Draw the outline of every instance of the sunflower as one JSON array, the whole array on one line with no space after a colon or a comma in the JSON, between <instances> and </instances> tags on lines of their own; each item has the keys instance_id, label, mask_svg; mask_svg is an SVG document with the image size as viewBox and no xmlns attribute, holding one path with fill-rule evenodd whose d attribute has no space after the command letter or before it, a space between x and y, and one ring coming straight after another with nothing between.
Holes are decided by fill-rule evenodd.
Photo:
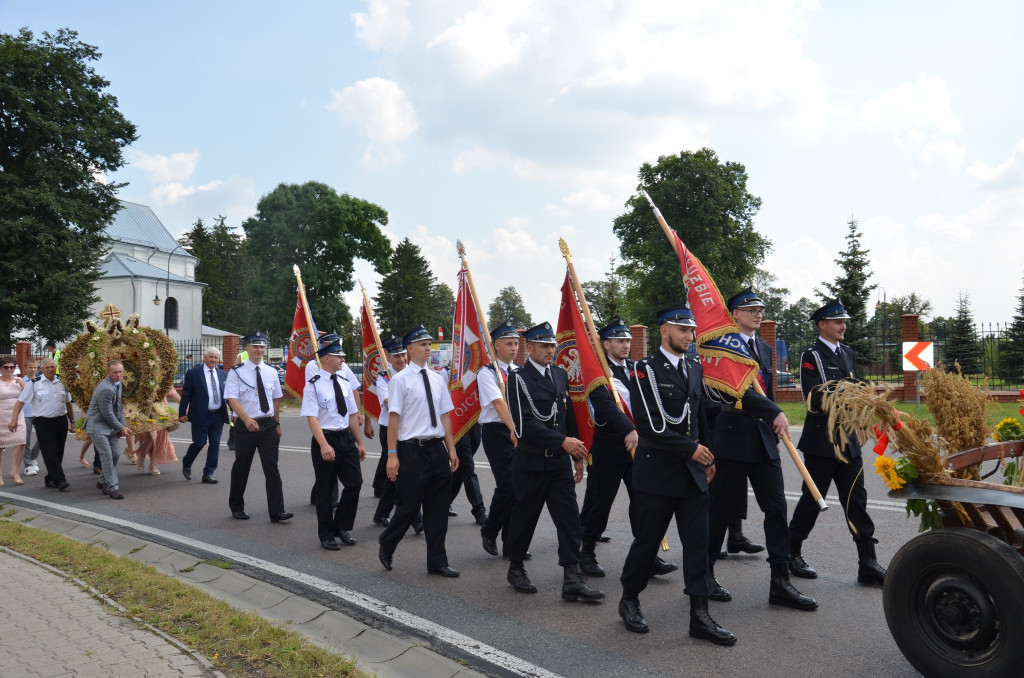
<instances>
[{"instance_id":1,"label":"sunflower","mask_svg":"<svg viewBox=\"0 0 1024 678\"><path fill-rule=\"evenodd\" d=\"M901 489L906 483L897 470L897 462L890 457L883 455L878 455L874 463L875 473L882 477L887 487L896 490Z\"/></svg>"}]
</instances>

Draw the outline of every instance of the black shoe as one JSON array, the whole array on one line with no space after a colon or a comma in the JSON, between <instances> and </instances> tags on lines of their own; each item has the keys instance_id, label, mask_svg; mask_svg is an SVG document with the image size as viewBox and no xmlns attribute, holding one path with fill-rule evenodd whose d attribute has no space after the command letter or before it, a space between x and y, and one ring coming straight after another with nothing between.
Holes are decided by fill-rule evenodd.
<instances>
[{"instance_id":1,"label":"black shoe","mask_svg":"<svg viewBox=\"0 0 1024 678\"><path fill-rule=\"evenodd\" d=\"M104 487L102 492L112 499L120 500L124 499L124 495L117 489L110 490L109 487Z\"/></svg>"},{"instance_id":2,"label":"black shoe","mask_svg":"<svg viewBox=\"0 0 1024 678\"><path fill-rule=\"evenodd\" d=\"M332 551L337 551L341 549L341 547L336 540L332 537L327 539L321 540L321 546L325 549Z\"/></svg>"},{"instance_id":3,"label":"black shoe","mask_svg":"<svg viewBox=\"0 0 1024 678\"><path fill-rule=\"evenodd\" d=\"M530 560L532 557L532 553L528 552L526 552L523 556L523 561ZM509 560L509 556L505 550L503 548L502 553L502 557Z\"/></svg>"},{"instance_id":4,"label":"black shoe","mask_svg":"<svg viewBox=\"0 0 1024 678\"><path fill-rule=\"evenodd\" d=\"M796 577L807 579L816 579L818 575L816 571L810 566L806 562L800 553L791 553L791 557L789 563L789 571Z\"/></svg>"},{"instance_id":5,"label":"black shoe","mask_svg":"<svg viewBox=\"0 0 1024 678\"><path fill-rule=\"evenodd\" d=\"M243 509L238 511L232 511L232 517L236 519L243 520L247 520L251 517Z\"/></svg>"},{"instance_id":6,"label":"black shoe","mask_svg":"<svg viewBox=\"0 0 1024 678\"><path fill-rule=\"evenodd\" d=\"M44 480L44 484L46 488L49 488L58 489L58 484L55 482L51 480Z\"/></svg>"},{"instance_id":7,"label":"black shoe","mask_svg":"<svg viewBox=\"0 0 1024 678\"><path fill-rule=\"evenodd\" d=\"M484 550L489 554L493 556L497 556L498 554L496 539L482 536L482 545Z\"/></svg>"},{"instance_id":8,"label":"black shoe","mask_svg":"<svg viewBox=\"0 0 1024 678\"><path fill-rule=\"evenodd\" d=\"M412 525L415 534L420 535L424 530L424 526L422 522L416 523Z\"/></svg>"},{"instance_id":9,"label":"black shoe","mask_svg":"<svg viewBox=\"0 0 1024 678\"><path fill-rule=\"evenodd\" d=\"M337 539L341 541L344 545L349 546L353 546L357 544L357 540L351 536L349 532L344 530L340 530L336 535Z\"/></svg>"},{"instance_id":10,"label":"black shoe","mask_svg":"<svg viewBox=\"0 0 1024 678\"><path fill-rule=\"evenodd\" d=\"M642 613L638 599L628 599L624 596L619 600L618 612L628 630L635 633L648 633L650 629L647 621Z\"/></svg>"},{"instance_id":11,"label":"black shoe","mask_svg":"<svg viewBox=\"0 0 1024 678\"><path fill-rule=\"evenodd\" d=\"M203 475L201 482L204 484L218 484L219 481L212 475Z\"/></svg>"},{"instance_id":12,"label":"black shoe","mask_svg":"<svg viewBox=\"0 0 1024 678\"><path fill-rule=\"evenodd\" d=\"M393 554L387 554L384 550L382 545L379 550L378 556L379 560L383 566L387 571L391 571L393 568Z\"/></svg>"},{"instance_id":13,"label":"black shoe","mask_svg":"<svg viewBox=\"0 0 1024 678\"><path fill-rule=\"evenodd\" d=\"M191 467L183 466L182 471L183 476L187 480L191 480L192 474Z\"/></svg>"},{"instance_id":14,"label":"black shoe","mask_svg":"<svg viewBox=\"0 0 1024 678\"><path fill-rule=\"evenodd\" d=\"M456 517L458 514L452 508L450 504L448 511L448 516L451 517Z\"/></svg>"},{"instance_id":15,"label":"black shoe","mask_svg":"<svg viewBox=\"0 0 1024 678\"><path fill-rule=\"evenodd\" d=\"M374 515L373 523L379 526L384 527L388 527L390 524L390 518L386 516L380 517Z\"/></svg>"},{"instance_id":16,"label":"black shoe","mask_svg":"<svg viewBox=\"0 0 1024 678\"><path fill-rule=\"evenodd\" d=\"M710 600L714 600L720 602L728 602L732 600L731 593L720 584L712 571L711 575L712 581L712 590L708 597Z\"/></svg>"},{"instance_id":17,"label":"black shoe","mask_svg":"<svg viewBox=\"0 0 1024 678\"><path fill-rule=\"evenodd\" d=\"M448 578L459 578L460 572L448 566L443 566L445 567L428 569L429 574L442 576Z\"/></svg>"},{"instance_id":18,"label":"black shoe","mask_svg":"<svg viewBox=\"0 0 1024 678\"><path fill-rule=\"evenodd\" d=\"M479 509L474 509L472 512L475 518L477 524L481 526L484 525L487 519L487 514L486 509L481 508Z\"/></svg>"},{"instance_id":19,"label":"black shoe","mask_svg":"<svg viewBox=\"0 0 1024 678\"><path fill-rule=\"evenodd\" d=\"M69 490L71 484L65 480L61 481L57 484L57 489L61 492L65 492ZM123 498L122 496L117 498Z\"/></svg>"},{"instance_id":20,"label":"black shoe","mask_svg":"<svg viewBox=\"0 0 1024 678\"><path fill-rule=\"evenodd\" d=\"M735 635L719 626L708 612L708 599L703 597L691 596L689 635L695 638L705 639L719 645L730 646L735 644L737 639Z\"/></svg>"},{"instance_id":21,"label":"black shoe","mask_svg":"<svg viewBox=\"0 0 1024 678\"><path fill-rule=\"evenodd\" d=\"M564 571L562 591L562 601L573 602L579 600L586 602L596 602L604 598L604 594L599 590L591 588L583 581L580 564L569 565L564 567Z\"/></svg>"},{"instance_id":22,"label":"black shoe","mask_svg":"<svg viewBox=\"0 0 1024 678\"><path fill-rule=\"evenodd\" d=\"M678 570L678 565L671 563L665 561L658 556L656 556L652 570L652 575L666 575Z\"/></svg>"},{"instance_id":23,"label":"black shoe","mask_svg":"<svg viewBox=\"0 0 1024 678\"><path fill-rule=\"evenodd\" d=\"M875 552L874 542L857 542L859 558L858 571L858 582L866 584L876 584L880 585L884 584L886 570L880 566L877 560Z\"/></svg>"},{"instance_id":24,"label":"black shoe","mask_svg":"<svg viewBox=\"0 0 1024 678\"><path fill-rule=\"evenodd\" d=\"M510 564L507 576L507 581L513 586L516 591L521 593L532 594L537 592L537 588L528 577L525 570L522 565L518 565Z\"/></svg>"},{"instance_id":25,"label":"black shoe","mask_svg":"<svg viewBox=\"0 0 1024 678\"><path fill-rule=\"evenodd\" d=\"M292 518L293 514L289 512L281 512L270 516L270 521L276 523L286 521Z\"/></svg>"},{"instance_id":26,"label":"black shoe","mask_svg":"<svg viewBox=\"0 0 1024 678\"><path fill-rule=\"evenodd\" d=\"M730 523L727 541L727 552L733 554L742 552L743 553L752 554L764 551L765 546L751 542L742 532L742 518L734 518Z\"/></svg>"},{"instance_id":27,"label":"black shoe","mask_svg":"<svg viewBox=\"0 0 1024 678\"><path fill-rule=\"evenodd\" d=\"M606 534L602 533L597 539L598 542L602 543L606 543L611 541L611 537Z\"/></svg>"},{"instance_id":28,"label":"black shoe","mask_svg":"<svg viewBox=\"0 0 1024 678\"><path fill-rule=\"evenodd\" d=\"M771 576L769 598L769 604L786 606L803 611L812 611L817 609L818 605L814 599L803 595L790 582L787 562L773 562L770 564L771 570Z\"/></svg>"},{"instance_id":29,"label":"black shoe","mask_svg":"<svg viewBox=\"0 0 1024 678\"><path fill-rule=\"evenodd\" d=\"M605 577L605 572L598 562L594 550L594 543L583 543L581 549L581 558L580 567L582 574L591 577Z\"/></svg>"}]
</instances>

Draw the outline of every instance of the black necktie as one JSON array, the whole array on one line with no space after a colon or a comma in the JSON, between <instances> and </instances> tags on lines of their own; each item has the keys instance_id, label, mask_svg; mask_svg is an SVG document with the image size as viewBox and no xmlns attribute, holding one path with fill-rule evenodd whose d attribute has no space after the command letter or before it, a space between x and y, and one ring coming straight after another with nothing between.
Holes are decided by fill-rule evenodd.
<instances>
[{"instance_id":1,"label":"black necktie","mask_svg":"<svg viewBox=\"0 0 1024 678\"><path fill-rule=\"evenodd\" d=\"M545 376L551 387L554 392L555 386L553 381L553 377L551 373L551 367L547 367L545 370Z\"/></svg>"},{"instance_id":2,"label":"black necktie","mask_svg":"<svg viewBox=\"0 0 1024 678\"><path fill-rule=\"evenodd\" d=\"M677 368L684 384L684 385L688 387L688 380L687 371L685 367L685 358L680 357Z\"/></svg>"},{"instance_id":3,"label":"black necktie","mask_svg":"<svg viewBox=\"0 0 1024 678\"><path fill-rule=\"evenodd\" d=\"M333 374L331 378L337 403L338 412L342 416L346 416L348 412L346 401L339 382L337 374Z\"/></svg>"},{"instance_id":4,"label":"black necktie","mask_svg":"<svg viewBox=\"0 0 1024 678\"><path fill-rule=\"evenodd\" d=\"M266 395L259 365L256 365L256 384L258 393L260 409L263 414L267 414L270 410L270 406Z\"/></svg>"},{"instance_id":5,"label":"black necktie","mask_svg":"<svg viewBox=\"0 0 1024 678\"><path fill-rule=\"evenodd\" d=\"M429 379L426 369L422 369L421 372L425 389L429 411L431 424L432 428L437 426L436 410L435 411Z\"/></svg>"},{"instance_id":6,"label":"black necktie","mask_svg":"<svg viewBox=\"0 0 1024 678\"><path fill-rule=\"evenodd\" d=\"M838 358L839 356L840 360L842 358L842 354L839 346L837 345L835 352Z\"/></svg>"},{"instance_id":7,"label":"black necktie","mask_svg":"<svg viewBox=\"0 0 1024 678\"><path fill-rule=\"evenodd\" d=\"M752 356L754 359L759 361L758 353L757 353L754 339L751 337L748 341L748 346Z\"/></svg>"}]
</instances>

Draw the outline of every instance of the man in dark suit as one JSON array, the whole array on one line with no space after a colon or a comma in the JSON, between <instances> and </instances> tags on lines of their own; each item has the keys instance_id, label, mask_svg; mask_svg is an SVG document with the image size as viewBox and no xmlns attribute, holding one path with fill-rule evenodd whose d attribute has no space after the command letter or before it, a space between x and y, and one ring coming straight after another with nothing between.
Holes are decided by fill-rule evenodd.
<instances>
[{"instance_id":1,"label":"man in dark suit","mask_svg":"<svg viewBox=\"0 0 1024 678\"><path fill-rule=\"evenodd\" d=\"M850 317L839 300L835 299L828 302L814 313L810 319L818 326L819 336L813 346L804 352L801 359L801 385L808 411L798 448L803 451L808 472L822 494L826 493L831 483L835 483L859 556L858 581L867 584L884 582L885 570L878 564L875 551L874 525L866 510L866 493L860 443L855 432L849 432L849 444L841 451L837 451L829 439L826 413L822 411L822 397L839 380L857 380L855 352L841 343ZM789 566L794 575L805 578L817 578L817 572L807 564L801 553L802 543L813 529L819 511L805 484L790 525L792 559Z\"/></svg>"},{"instance_id":2,"label":"man in dark suit","mask_svg":"<svg viewBox=\"0 0 1024 678\"><path fill-rule=\"evenodd\" d=\"M620 579L623 589L618 609L627 629L637 633L648 633L649 627L640 607L639 595L646 587L652 572L657 549L674 515L683 549L684 592L690 599L689 635L723 645L736 643L735 635L719 626L708 613L708 597L712 590L712 580L708 563L708 485L715 476L715 458L706 445L705 408L702 392L702 369L699 362L685 356L695 337L696 324L687 303L680 302L659 311L657 316L662 346L654 354L636 363L630 386L630 400L639 437L632 470L636 535L625 561Z\"/></svg>"},{"instance_id":3,"label":"man in dark suit","mask_svg":"<svg viewBox=\"0 0 1024 678\"><path fill-rule=\"evenodd\" d=\"M229 422L228 408L223 394L227 374L220 366L220 351L213 346L204 351L203 365L195 366L186 372L182 396L179 406L179 422L191 422L192 441L183 459L182 472L187 481L192 477L192 463L209 440L209 446L203 471L202 482L208 484L218 484L214 474L218 465L220 441L224 425Z\"/></svg>"},{"instance_id":4,"label":"man in dark suit","mask_svg":"<svg viewBox=\"0 0 1024 678\"><path fill-rule=\"evenodd\" d=\"M717 389L707 387L707 394L718 414L714 424L713 445L718 469L711 491L709 557L712 564L713 589L710 599L720 601L731 601L731 594L718 583L713 570L727 527L735 518L739 501L745 498L748 480L763 514L770 569L769 603L809 611L817 608L816 601L799 593L789 580L789 536L787 522L787 509L777 436L789 433L789 423L784 413L769 397L759 395L751 385L740 400ZM760 364L765 388L770 381L770 348L755 336L763 311L763 303L749 287L727 301L740 331L738 336L750 356ZM763 353L767 349L769 370L765 379Z\"/></svg>"},{"instance_id":5,"label":"man in dark suit","mask_svg":"<svg viewBox=\"0 0 1024 678\"><path fill-rule=\"evenodd\" d=\"M557 531L559 563L564 569L562 599L569 602L580 600L591 602L603 599L603 593L586 585L581 574L580 538L581 530L575 485L582 480L586 447L580 439L569 393L568 376L563 368L552 365L557 340L550 323L544 322L525 331L528 359L522 368L509 374L508 393L509 408L518 439L512 463L515 506L512 512L505 547L510 563L507 579L519 593L536 593L537 589L527 576L523 563L542 510L546 504Z\"/></svg>"}]
</instances>

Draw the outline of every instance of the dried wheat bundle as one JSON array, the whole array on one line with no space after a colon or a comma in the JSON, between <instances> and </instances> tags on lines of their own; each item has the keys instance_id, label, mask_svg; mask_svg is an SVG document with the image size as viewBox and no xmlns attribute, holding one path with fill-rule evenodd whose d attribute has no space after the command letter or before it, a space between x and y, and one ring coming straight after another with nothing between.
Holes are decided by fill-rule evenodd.
<instances>
[{"instance_id":1,"label":"dried wheat bundle","mask_svg":"<svg viewBox=\"0 0 1024 678\"><path fill-rule=\"evenodd\" d=\"M959 363L954 363L957 373L947 372L940 365L921 374L921 379L926 392L929 409L933 415L938 433L947 443L947 449L956 451L983 446L993 430L987 425L985 415L990 402L987 386L975 387L963 376Z\"/></svg>"}]
</instances>

